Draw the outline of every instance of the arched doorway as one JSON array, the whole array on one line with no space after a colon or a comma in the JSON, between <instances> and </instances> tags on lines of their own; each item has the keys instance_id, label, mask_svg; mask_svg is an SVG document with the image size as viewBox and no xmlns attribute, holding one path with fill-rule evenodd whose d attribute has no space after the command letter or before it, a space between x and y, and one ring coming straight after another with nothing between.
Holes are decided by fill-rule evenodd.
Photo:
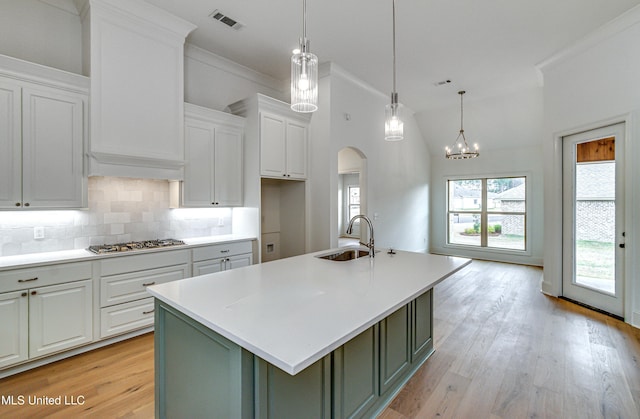
<instances>
[{"instance_id":1,"label":"arched doorway","mask_svg":"<svg viewBox=\"0 0 640 419\"><path fill-rule=\"evenodd\" d=\"M338 245L341 246L358 243L356 242L367 240L367 231L360 228L359 219L356 223L351 235L346 234L348 223L352 216L359 214L367 214L367 182L366 157L362 151L353 147L344 147L338 153Z\"/></svg>"}]
</instances>

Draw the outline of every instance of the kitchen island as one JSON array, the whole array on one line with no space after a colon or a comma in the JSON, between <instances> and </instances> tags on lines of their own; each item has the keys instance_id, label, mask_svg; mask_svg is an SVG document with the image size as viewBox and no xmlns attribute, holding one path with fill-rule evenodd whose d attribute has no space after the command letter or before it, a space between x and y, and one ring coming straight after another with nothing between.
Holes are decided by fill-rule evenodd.
<instances>
[{"instance_id":1,"label":"kitchen island","mask_svg":"<svg viewBox=\"0 0 640 419\"><path fill-rule=\"evenodd\" d=\"M156 417L292 418L369 417L381 410L433 351L432 328L432 287L471 262L467 259L398 251L389 255L384 249L373 258L366 257L340 262L317 258L332 251L319 252L149 287L148 291L156 298L155 322Z\"/></svg>"}]
</instances>

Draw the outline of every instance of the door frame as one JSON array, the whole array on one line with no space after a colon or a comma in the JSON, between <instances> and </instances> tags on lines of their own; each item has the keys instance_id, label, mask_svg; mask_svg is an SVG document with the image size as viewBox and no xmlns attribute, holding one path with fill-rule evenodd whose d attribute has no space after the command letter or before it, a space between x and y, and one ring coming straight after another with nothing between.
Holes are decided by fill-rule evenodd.
<instances>
[{"instance_id":1,"label":"door frame","mask_svg":"<svg viewBox=\"0 0 640 419\"><path fill-rule=\"evenodd\" d=\"M620 317L624 316L625 304L625 274L626 250L619 249L618 245L625 242L623 235L625 231L626 213L625 149L626 141L626 125L624 121L589 130L579 132L563 137L563 169L562 176L563 192L562 196L563 216L563 261L562 296L577 302ZM578 284L574 281L576 277L576 243L575 239L576 231L576 191L577 145L608 137L615 137L615 208L614 221L615 225L614 240L614 271L615 287L613 296L595 288Z\"/></svg>"}]
</instances>

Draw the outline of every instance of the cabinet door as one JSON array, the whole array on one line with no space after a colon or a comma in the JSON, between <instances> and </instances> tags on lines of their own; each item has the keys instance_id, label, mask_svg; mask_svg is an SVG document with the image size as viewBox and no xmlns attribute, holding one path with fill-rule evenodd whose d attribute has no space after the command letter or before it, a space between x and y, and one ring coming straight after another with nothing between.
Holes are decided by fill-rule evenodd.
<instances>
[{"instance_id":1,"label":"cabinet door","mask_svg":"<svg viewBox=\"0 0 640 419\"><path fill-rule=\"evenodd\" d=\"M65 284L39 288L30 290L29 301L29 356L33 358L60 351L91 342L93 338L92 328L93 322L93 307L92 280L86 280Z\"/></svg>"},{"instance_id":2,"label":"cabinet door","mask_svg":"<svg viewBox=\"0 0 640 419\"><path fill-rule=\"evenodd\" d=\"M285 145L286 131L286 120L282 117L264 112L262 112L260 119L260 137L261 143L260 147L261 165L261 175L281 178L286 176L285 167L286 162L285 157L286 149Z\"/></svg>"},{"instance_id":3,"label":"cabinet door","mask_svg":"<svg viewBox=\"0 0 640 419\"><path fill-rule=\"evenodd\" d=\"M312 419L322 419L331 418L331 356L328 355L293 376L255 356L256 364L254 369L255 379L255 396L256 412L255 417L259 419L297 418Z\"/></svg>"},{"instance_id":4,"label":"cabinet door","mask_svg":"<svg viewBox=\"0 0 640 419\"><path fill-rule=\"evenodd\" d=\"M221 259L216 259L197 262L193 262L192 270L193 276L197 276L202 275L219 272L225 270L225 262L226 258L219 258Z\"/></svg>"},{"instance_id":5,"label":"cabinet door","mask_svg":"<svg viewBox=\"0 0 640 419\"><path fill-rule=\"evenodd\" d=\"M409 335L409 306L406 305L401 308L384 319L380 324L380 393L383 394L399 379L410 366Z\"/></svg>"},{"instance_id":6,"label":"cabinet door","mask_svg":"<svg viewBox=\"0 0 640 419\"><path fill-rule=\"evenodd\" d=\"M252 254L244 254L240 255L234 256L227 258L226 265L226 269L233 269L252 265Z\"/></svg>"},{"instance_id":7,"label":"cabinet door","mask_svg":"<svg viewBox=\"0 0 640 419\"><path fill-rule=\"evenodd\" d=\"M22 188L21 184L22 174L21 126L21 92L19 86L0 80L0 151L0 197L0 207L5 208L13 208L20 207L22 202Z\"/></svg>"},{"instance_id":8,"label":"cabinet door","mask_svg":"<svg viewBox=\"0 0 640 419\"><path fill-rule=\"evenodd\" d=\"M0 336L0 368L8 366L28 359L28 300L26 291L20 291L8 293L0 294Z\"/></svg>"},{"instance_id":9,"label":"cabinet door","mask_svg":"<svg viewBox=\"0 0 640 419\"><path fill-rule=\"evenodd\" d=\"M185 119L185 179L183 183L183 200L182 205L186 207L211 207L213 204L213 176L214 176L212 164L215 129L212 124L195 120Z\"/></svg>"},{"instance_id":10,"label":"cabinet door","mask_svg":"<svg viewBox=\"0 0 640 419\"><path fill-rule=\"evenodd\" d=\"M23 206L34 208L80 208L85 206L83 188L83 168L84 98L80 95L62 93L52 89L40 89L24 88L22 105L23 119Z\"/></svg>"},{"instance_id":11,"label":"cabinet door","mask_svg":"<svg viewBox=\"0 0 640 419\"><path fill-rule=\"evenodd\" d=\"M291 121L287 121L286 144L286 173L288 178L302 179L306 179L307 175L307 125Z\"/></svg>"},{"instance_id":12,"label":"cabinet door","mask_svg":"<svg viewBox=\"0 0 640 419\"><path fill-rule=\"evenodd\" d=\"M214 164L214 200L218 206L241 206L243 202L243 145L242 132L240 131L223 128L216 128L215 133Z\"/></svg>"},{"instance_id":13,"label":"cabinet door","mask_svg":"<svg viewBox=\"0 0 640 419\"><path fill-rule=\"evenodd\" d=\"M334 412L336 418L353 418L364 417L370 407L378 400L379 376L378 327L374 326L368 329L339 348L334 353Z\"/></svg>"},{"instance_id":14,"label":"cabinet door","mask_svg":"<svg viewBox=\"0 0 640 419\"><path fill-rule=\"evenodd\" d=\"M433 351L432 328L432 294L433 290L430 290L414 300L412 307L412 362L419 360Z\"/></svg>"}]
</instances>

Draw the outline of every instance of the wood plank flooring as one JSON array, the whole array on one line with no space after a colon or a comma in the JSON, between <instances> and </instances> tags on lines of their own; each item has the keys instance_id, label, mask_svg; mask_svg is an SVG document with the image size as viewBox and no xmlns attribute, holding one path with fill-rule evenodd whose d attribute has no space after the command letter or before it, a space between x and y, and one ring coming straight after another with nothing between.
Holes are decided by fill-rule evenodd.
<instances>
[{"instance_id":1,"label":"wood plank flooring","mask_svg":"<svg viewBox=\"0 0 640 419\"><path fill-rule=\"evenodd\" d=\"M382 414L380 419L433 418L635 418L640 417L640 331L622 322L565 301L545 296L539 291L542 272L540 268L481 261L475 261L468 267L435 287L434 337L436 352L406 385ZM153 336L149 334L0 380L0 396L84 396L85 405L67 406L20 406L0 405L0 418L57 417L61 418L98 417L152 418L154 414L153 399Z\"/></svg>"},{"instance_id":2,"label":"wood plank flooring","mask_svg":"<svg viewBox=\"0 0 640 419\"><path fill-rule=\"evenodd\" d=\"M622 322L571 303L543 295L539 292L542 272L539 268L490 262L474 261L470 266L436 287L434 297L434 340L436 352L404 387L379 418L386 419L425 418L630 418L640 418L640 331Z\"/></svg>"}]
</instances>

